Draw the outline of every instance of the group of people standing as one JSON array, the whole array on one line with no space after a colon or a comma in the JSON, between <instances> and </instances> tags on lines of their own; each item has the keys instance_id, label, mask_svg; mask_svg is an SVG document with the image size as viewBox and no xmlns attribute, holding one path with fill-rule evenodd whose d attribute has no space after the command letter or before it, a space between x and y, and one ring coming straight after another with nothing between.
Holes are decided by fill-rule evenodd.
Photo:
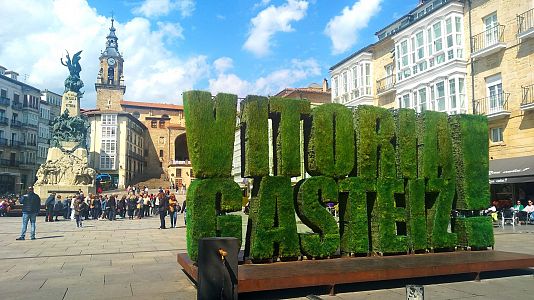
<instances>
[{"instance_id":1,"label":"group of people standing","mask_svg":"<svg viewBox=\"0 0 534 300\"><path fill-rule=\"evenodd\" d=\"M169 215L170 219L170 228L175 228L177 225L177 217L179 213L184 214L184 224L186 217L186 200L180 205L174 193L160 188L158 193L154 194L150 194L145 190L131 191L119 198L117 195L99 195L90 194L86 196L80 191L74 196L62 199L61 195L51 193L45 202L45 207L46 211L45 222L51 222L58 221L58 217L61 216L65 219L75 219L77 227L83 227L83 219L87 220L91 218L95 220L99 219L116 220L117 216L125 219L127 213L130 219L140 219L157 214L160 216L160 229L166 229L166 216ZM41 198L33 191L33 187L30 187L27 194L21 197L19 201L22 206L22 213L23 221L20 235L16 240L25 240L26 233L28 222L31 222L31 240L35 239L36 222L36 218L41 208Z\"/></svg>"},{"instance_id":2,"label":"group of people standing","mask_svg":"<svg viewBox=\"0 0 534 300\"><path fill-rule=\"evenodd\" d=\"M58 217L62 215L64 219L76 219L77 223L77 227L83 227L82 221L90 219L98 219L114 221L118 217L125 219L127 214L129 219L140 219L154 215L160 215L161 222L160 229L166 229L165 218L167 214L170 216L171 228L176 227L177 214L186 212L185 200L181 206L177 200L175 194L167 190L160 189L157 194L149 194L147 190L139 190L131 189L128 194L121 197L117 195L100 195L90 194L86 196L81 192L74 196L62 200L61 195L51 194L45 201L46 214L45 221L48 222L58 221Z\"/></svg>"}]
</instances>

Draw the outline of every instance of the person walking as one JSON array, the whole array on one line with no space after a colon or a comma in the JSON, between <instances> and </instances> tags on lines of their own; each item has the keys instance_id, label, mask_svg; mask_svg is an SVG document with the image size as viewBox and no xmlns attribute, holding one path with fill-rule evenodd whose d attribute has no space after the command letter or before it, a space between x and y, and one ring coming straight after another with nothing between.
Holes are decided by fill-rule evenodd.
<instances>
[{"instance_id":1,"label":"person walking","mask_svg":"<svg viewBox=\"0 0 534 300\"><path fill-rule=\"evenodd\" d=\"M184 200L182 204L181 211L181 212L184 216L184 224L187 225L187 213L186 204L186 200Z\"/></svg>"},{"instance_id":2,"label":"person walking","mask_svg":"<svg viewBox=\"0 0 534 300\"><path fill-rule=\"evenodd\" d=\"M142 219L144 215L144 201L142 195L139 195L137 199L137 206L138 212L137 210L138 215L138 219Z\"/></svg>"},{"instance_id":3,"label":"person walking","mask_svg":"<svg viewBox=\"0 0 534 300\"><path fill-rule=\"evenodd\" d=\"M165 220L165 216L166 216L169 204L169 200L167 196L165 194L161 193L158 196L160 200L159 201L159 206L160 224L160 229L166 229Z\"/></svg>"},{"instance_id":4,"label":"person walking","mask_svg":"<svg viewBox=\"0 0 534 300\"><path fill-rule=\"evenodd\" d=\"M61 201L61 195L57 195L54 207L54 212L55 220L53 221L59 221L58 218L62 213L63 209L63 205Z\"/></svg>"},{"instance_id":5,"label":"person walking","mask_svg":"<svg viewBox=\"0 0 534 300\"><path fill-rule=\"evenodd\" d=\"M39 212L41 203L41 199L38 195L34 193L33 187L29 187L27 194L21 197L20 202L23 205L22 210L22 225L20 237L15 240L25 240L25 235L27 230L28 220L31 224L31 233L30 231L31 241L36 239L35 235L36 229L36 217Z\"/></svg>"},{"instance_id":6,"label":"person walking","mask_svg":"<svg viewBox=\"0 0 534 300\"><path fill-rule=\"evenodd\" d=\"M134 214L136 206L137 205L135 197L134 198L131 194L127 201L128 213L129 219L132 220L134 219Z\"/></svg>"},{"instance_id":7,"label":"person walking","mask_svg":"<svg viewBox=\"0 0 534 300\"><path fill-rule=\"evenodd\" d=\"M53 193L51 193L48 197L45 202L45 207L46 211L45 222L53 222L54 209L55 203L55 194Z\"/></svg>"},{"instance_id":8,"label":"person walking","mask_svg":"<svg viewBox=\"0 0 534 300\"><path fill-rule=\"evenodd\" d=\"M144 204L144 215L145 217L149 217L150 216L150 212L151 204L150 198L148 193L145 193L143 198Z\"/></svg>"},{"instance_id":9,"label":"person walking","mask_svg":"<svg viewBox=\"0 0 534 300\"><path fill-rule=\"evenodd\" d=\"M83 209L82 205L83 201L80 197L78 197L73 200L74 204L74 208L73 209L76 222L77 228L79 228L83 227L82 220L83 220L82 213Z\"/></svg>"},{"instance_id":10,"label":"person walking","mask_svg":"<svg viewBox=\"0 0 534 300\"><path fill-rule=\"evenodd\" d=\"M171 224L171 228L175 228L176 226L176 221L178 210L180 209L174 194L172 192L169 198L169 213Z\"/></svg>"},{"instance_id":11,"label":"person walking","mask_svg":"<svg viewBox=\"0 0 534 300\"><path fill-rule=\"evenodd\" d=\"M108 205L109 209L109 214L108 219L111 221L116 220L116 206L117 208L116 201L116 197L115 195L111 195L109 198L107 205Z\"/></svg>"}]
</instances>

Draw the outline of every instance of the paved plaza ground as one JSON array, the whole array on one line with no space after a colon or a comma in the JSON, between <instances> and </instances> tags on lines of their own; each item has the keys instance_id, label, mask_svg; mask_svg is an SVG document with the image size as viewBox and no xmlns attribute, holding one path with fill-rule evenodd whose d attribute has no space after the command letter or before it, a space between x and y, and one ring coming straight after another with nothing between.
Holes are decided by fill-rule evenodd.
<instances>
[{"instance_id":1,"label":"paved plaza ground","mask_svg":"<svg viewBox=\"0 0 534 300\"><path fill-rule=\"evenodd\" d=\"M44 216L37 219L37 240L16 241L20 231L21 217L0 217L0 299L157 299L196 299L196 290L176 262L176 254L185 251L185 228L181 214L176 229L159 230L159 217L152 217L140 220L86 221L83 228L77 230L75 222L66 220L52 223L44 223ZM247 299L264 299L297 298L303 299L310 294L318 295L323 299L406 299L404 284L423 284L425 288L425 299L534 299L534 276L531 268L512 272L495 272L486 274L479 283L466 276L452 276L424 279L337 286L337 296L327 296L325 288L306 289L242 295ZM514 228L508 225L505 229L495 228L496 250L534 254L534 225L524 225Z\"/></svg>"}]
</instances>

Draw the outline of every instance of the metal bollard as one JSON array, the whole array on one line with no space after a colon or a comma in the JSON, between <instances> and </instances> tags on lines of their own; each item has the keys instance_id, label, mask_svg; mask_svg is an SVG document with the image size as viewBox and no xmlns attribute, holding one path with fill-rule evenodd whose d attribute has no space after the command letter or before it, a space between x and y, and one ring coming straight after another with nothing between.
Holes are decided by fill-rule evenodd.
<instances>
[{"instance_id":1,"label":"metal bollard","mask_svg":"<svg viewBox=\"0 0 534 300\"><path fill-rule=\"evenodd\" d=\"M229 237L201 238L198 243L199 247L197 264L198 266L198 281L197 300L228 299L238 299L237 285L238 283L237 277L238 273L238 260L239 246L238 239Z\"/></svg>"}]
</instances>

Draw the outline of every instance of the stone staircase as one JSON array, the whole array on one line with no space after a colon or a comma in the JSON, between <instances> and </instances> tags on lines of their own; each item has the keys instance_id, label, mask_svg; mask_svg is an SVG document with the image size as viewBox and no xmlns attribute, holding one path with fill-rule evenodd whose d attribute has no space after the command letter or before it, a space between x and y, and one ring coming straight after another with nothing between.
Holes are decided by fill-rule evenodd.
<instances>
[{"instance_id":1,"label":"stone staircase","mask_svg":"<svg viewBox=\"0 0 534 300\"><path fill-rule=\"evenodd\" d=\"M152 178L146 179L135 184L137 186L143 187L146 186L150 189L156 189L160 187L167 188L169 187L169 182L166 178L166 174L161 174L159 178Z\"/></svg>"}]
</instances>

